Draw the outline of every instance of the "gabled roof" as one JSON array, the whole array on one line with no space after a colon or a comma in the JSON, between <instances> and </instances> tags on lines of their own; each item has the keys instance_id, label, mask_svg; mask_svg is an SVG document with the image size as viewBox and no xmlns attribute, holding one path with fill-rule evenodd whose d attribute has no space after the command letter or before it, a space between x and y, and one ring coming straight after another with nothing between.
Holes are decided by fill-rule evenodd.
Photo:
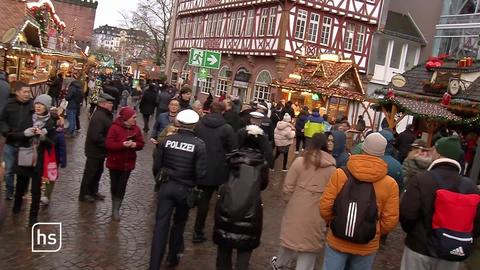
<instances>
[{"instance_id":1,"label":"gabled roof","mask_svg":"<svg viewBox=\"0 0 480 270\"><path fill-rule=\"evenodd\" d=\"M420 43L423 45L426 45L426 41L423 35L411 17L411 16L392 11L388 11L387 20L383 32L388 35L394 36Z\"/></svg>"},{"instance_id":2,"label":"gabled roof","mask_svg":"<svg viewBox=\"0 0 480 270\"><path fill-rule=\"evenodd\" d=\"M464 91L463 91L456 96L454 97L456 98L474 101L480 102L480 77L477 78L477 79L472 82L468 88Z\"/></svg>"},{"instance_id":3,"label":"gabled roof","mask_svg":"<svg viewBox=\"0 0 480 270\"><path fill-rule=\"evenodd\" d=\"M308 59L297 66L294 73L300 75L302 79L288 78L280 82L274 82L273 86L288 88L293 90L315 92L328 96L334 96L358 100L363 100L365 92L355 64L350 60L340 60L336 61L316 59ZM341 83L347 80L352 84L347 87Z\"/></svg>"}]
</instances>

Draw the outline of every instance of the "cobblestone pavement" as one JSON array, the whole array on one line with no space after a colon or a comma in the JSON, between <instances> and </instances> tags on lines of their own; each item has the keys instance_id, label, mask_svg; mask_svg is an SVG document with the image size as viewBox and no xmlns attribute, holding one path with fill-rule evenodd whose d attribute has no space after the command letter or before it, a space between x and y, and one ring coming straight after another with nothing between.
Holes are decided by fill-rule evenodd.
<instances>
[{"instance_id":1,"label":"cobblestone pavement","mask_svg":"<svg viewBox=\"0 0 480 270\"><path fill-rule=\"evenodd\" d=\"M111 207L109 190L110 184L108 172L104 173L99 190L108 197L104 202L90 203L77 201L85 160L83 149L87 124L86 119L82 117L82 130L80 135L73 139L67 139L69 163L66 169L61 169L61 176L55 187L50 206L40 210L39 221L50 222L63 222L63 247L58 253L31 253L31 232L27 225L29 200L19 216L13 216L11 212L12 202L4 201L4 186L1 187L0 204L7 206L7 218L0 232L0 270L21 269L109 269L147 269L150 255L150 246L156 206L151 174L152 154L153 148L150 142L139 154L137 165L130 178L124 203L121 210L121 222L113 222L110 217ZM269 260L277 252L281 217L285 205L281 196L281 189L284 173L279 170L279 164L276 172L271 174L270 185L263 195L264 201L264 225L261 246L254 251L251 261L251 270L269 270ZM210 241L203 244L192 245L191 240L195 211L191 211L185 234L185 253L177 269L208 270L215 268L216 246ZM403 234L398 226L395 231L389 235L385 246L381 248L376 257L374 269L379 270L399 269L403 245ZM213 224L213 213L210 212L206 228L206 233L210 240ZM321 255L318 263L321 265ZM317 270L322 268L318 265Z\"/></svg>"}]
</instances>

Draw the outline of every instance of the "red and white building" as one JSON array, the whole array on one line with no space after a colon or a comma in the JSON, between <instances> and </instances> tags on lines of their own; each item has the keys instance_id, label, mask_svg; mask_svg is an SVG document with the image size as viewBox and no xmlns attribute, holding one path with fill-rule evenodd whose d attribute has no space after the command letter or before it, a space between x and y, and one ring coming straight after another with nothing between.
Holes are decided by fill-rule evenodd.
<instances>
[{"instance_id":1,"label":"red and white building","mask_svg":"<svg viewBox=\"0 0 480 270\"><path fill-rule=\"evenodd\" d=\"M323 53L332 53L341 55L344 59L352 59L358 66L359 71L365 73L367 69L373 36L378 26L383 0L287 0L283 1L265 0L240 1L230 0L178 0L175 7L175 18L172 30L171 50L167 68L170 81L176 84L179 80L191 85L201 99L211 91L215 95L228 94L239 95L246 101L253 99L281 99L286 97L269 87L272 80L281 81L289 76L294 70L297 57L301 55L308 57L316 57ZM188 55L190 48L198 48L222 52L222 61L220 70L211 70L210 75L206 82L199 82L196 75L198 68L188 66Z\"/></svg>"}]
</instances>

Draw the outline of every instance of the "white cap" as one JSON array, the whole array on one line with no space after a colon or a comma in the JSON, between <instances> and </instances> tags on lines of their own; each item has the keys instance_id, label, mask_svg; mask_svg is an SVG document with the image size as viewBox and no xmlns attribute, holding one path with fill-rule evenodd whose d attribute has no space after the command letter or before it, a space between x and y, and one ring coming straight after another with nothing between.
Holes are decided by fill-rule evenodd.
<instances>
[{"instance_id":1,"label":"white cap","mask_svg":"<svg viewBox=\"0 0 480 270\"><path fill-rule=\"evenodd\" d=\"M267 107L261 104L257 104L257 109L260 109L264 111L267 111L269 109Z\"/></svg>"},{"instance_id":2,"label":"white cap","mask_svg":"<svg viewBox=\"0 0 480 270\"><path fill-rule=\"evenodd\" d=\"M176 117L176 120L181 123L184 124L188 125L195 124L199 121L199 114L194 111L190 109L188 109L180 111Z\"/></svg>"},{"instance_id":3,"label":"white cap","mask_svg":"<svg viewBox=\"0 0 480 270\"><path fill-rule=\"evenodd\" d=\"M264 118L264 114L260 112L254 111L255 112L250 112L250 116L254 118L260 119Z\"/></svg>"}]
</instances>

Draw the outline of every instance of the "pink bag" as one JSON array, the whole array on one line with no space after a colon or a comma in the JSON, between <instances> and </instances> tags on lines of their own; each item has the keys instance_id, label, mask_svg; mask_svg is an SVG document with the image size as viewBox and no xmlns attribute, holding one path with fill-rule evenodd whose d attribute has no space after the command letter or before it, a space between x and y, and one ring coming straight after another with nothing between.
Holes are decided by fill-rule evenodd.
<instances>
[{"instance_id":1,"label":"pink bag","mask_svg":"<svg viewBox=\"0 0 480 270\"><path fill-rule=\"evenodd\" d=\"M54 148L52 146L52 150L45 149L44 154L43 168L43 172L42 179L45 181L56 181L58 178L58 168L56 160L56 153Z\"/></svg>"}]
</instances>

